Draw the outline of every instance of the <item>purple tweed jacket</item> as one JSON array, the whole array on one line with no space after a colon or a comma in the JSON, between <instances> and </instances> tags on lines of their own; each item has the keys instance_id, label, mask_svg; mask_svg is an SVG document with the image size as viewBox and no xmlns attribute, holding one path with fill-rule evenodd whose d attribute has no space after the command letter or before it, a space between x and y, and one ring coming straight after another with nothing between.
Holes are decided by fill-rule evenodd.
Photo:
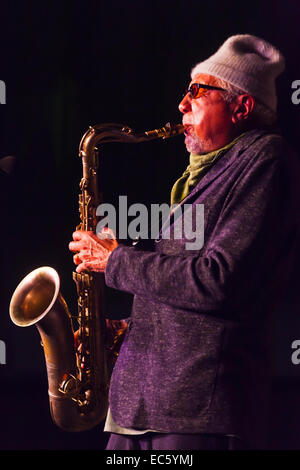
<instances>
[{"instance_id":1,"label":"purple tweed jacket","mask_svg":"<svg viewBox=\"0 0 300 470\"><path fill-rule=\"evenodd\" d=\"M248 132L214 164L184 201L192 205L204 204L205 218L205 245L198 251L185 250L186 240L161 240L155 244L152 252L139 247L119 245L110 256L105 275L107 286L135 294L128 330L112 375L110 390L110 407L113 418L120 426L180 433L222 433L239 435L253 448L263 446L261 437L269 396L270 375L269 332L272 311L276 306L284 287L292 257L298 226L299 207L295 189L298 184L297 159L280 135L270 133L260 128Z\"/></svg>"}]
</instances>

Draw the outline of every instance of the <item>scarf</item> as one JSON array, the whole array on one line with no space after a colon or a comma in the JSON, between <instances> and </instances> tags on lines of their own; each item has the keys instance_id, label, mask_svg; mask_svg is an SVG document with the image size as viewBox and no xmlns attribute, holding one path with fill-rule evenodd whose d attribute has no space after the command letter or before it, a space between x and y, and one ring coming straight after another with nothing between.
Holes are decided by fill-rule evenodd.
<instances>
[{"instance_id":1,"label":"scarf","mask_svg":"<svg viewBox=\"0 0 300 470\"><path fill-rule=\"evenodd\" d=\"M182 175L175 183L171 191L171 206L174 204L179 204L192 190L199 182L209 169L216 161L218 158L235 144L239 138L240 138L245 134L241 134L227 145L221 148L205 154L199 155L191 153L190 156L190 163Z\"/></svg>"}]
</instances>

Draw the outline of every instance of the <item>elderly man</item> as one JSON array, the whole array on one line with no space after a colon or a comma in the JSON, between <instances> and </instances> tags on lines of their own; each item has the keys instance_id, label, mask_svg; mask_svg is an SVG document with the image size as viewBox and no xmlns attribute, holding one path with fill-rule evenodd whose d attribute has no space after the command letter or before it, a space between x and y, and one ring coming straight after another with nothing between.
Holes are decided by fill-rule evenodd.
<instances>
[{"instance_id":1,"label":"elderly man","mask_svg":"<svg viewBox=\"0 0 300 470\"><path fill-rule=\"evenodd\" d=\"M297 228L296 213L296 200L293 195L294 156L278 132L272 126L276 120L276 78L284 69L284 58L270 43L250 35L239 35L228 38L215 54L193 68L189 87L179 106L186 127L185 143L190 155L190 164L171 191L171 203L191 204L193 211L198 204L205 204L205 244L200 250L186 250L185 239L158 239L151 252L140 246L123 246L114 239L101 239L88 232L76 232L70 245L78 271L88 270L105 272L106 285L135 295L127 333L112 375L110 390L110 407L105 428L111 434L107 449L226 449L263 447L262 433L269 397L270 359L268 355L269 317L284 287L284 279L287 275Z\"/></svg>"}]
</instances>

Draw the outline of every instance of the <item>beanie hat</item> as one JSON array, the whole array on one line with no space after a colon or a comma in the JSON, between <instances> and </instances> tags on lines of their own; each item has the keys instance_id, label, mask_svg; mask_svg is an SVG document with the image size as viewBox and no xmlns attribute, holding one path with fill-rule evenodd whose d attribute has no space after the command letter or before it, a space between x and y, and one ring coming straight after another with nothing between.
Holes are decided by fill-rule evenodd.
<instances>
[{"instance_id":1,"label":"beanie hat","mask_svg":"<svg viewBox=\"0 0 300 470\"><path fill-rule=\"evenodd\" d=\"M277 99L275 82L278 75L283 72L285 65L285 61L282 55L276 48L266 41L252 35L244 34L229 37L213 55L204 61L199 63L192 69L191 74L192 79L199 73L212 75L240 88L242 90L250 94L272 111L276 113L277 103Z\"/></svg>"}]
</instances>

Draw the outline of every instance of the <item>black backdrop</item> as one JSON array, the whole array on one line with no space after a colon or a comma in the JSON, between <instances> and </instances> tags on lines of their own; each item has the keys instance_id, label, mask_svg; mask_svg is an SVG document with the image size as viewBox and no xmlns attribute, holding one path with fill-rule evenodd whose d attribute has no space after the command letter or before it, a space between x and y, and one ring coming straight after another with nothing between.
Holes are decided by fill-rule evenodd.
<instances>
[{"instance_id":1,"label":"black backdrop","mask_svg":"<svg viewBox=\"0 0 300 470\"><path fill-rule=\"evenodd\" d=\"M26 329L18 328L11 323L8 314L10 297L18 282L31 270L42 265L51 265L60 272L63 293L71 309L76 310L75 288L71 276L73 265L68 246L73 231L78 222L78 186L81 175L81 162L77 155L80 140L89 125L105 122L123 122L140 131L160 126L168 121L180 122L179 99L188 82L191 67L214 52L225 39L232 34L249 33L263 37L281 49L286 58L286 71L278 82L280 122L284 134L299 153L300 106L291 103L292 82L300 78L298 46L300 42L298 0L235 2L212 0L208 2L190 1L77 1L71 2L11 1L1 7L1 50L0 79L6 81L7 103L0 107L0 157L14 155L18 164L10 176L1 173L1 236L2 248L0 338L6 345L6 364L0 365L0 449L103 449L106 441L101 426L89 432L75 435L62 432L51 423L47 401L47 380L39 337L34 327ZM112 144L101 149L100 181L105 201L116 203L119 195L128 195L128 203L169 202L170 186L187 165L187 154L181 137L173 140L128 146ZM274 412L270 420L269 448L300 448L299 416L300 367L291 363L291 342L300 338L297 264L298 254L289 290L283 303L274 314L273 330L274 392L270 398ZM107 291L109 315L117 318L129 309L131 299Z\"/></svg>"}]
</instances>

